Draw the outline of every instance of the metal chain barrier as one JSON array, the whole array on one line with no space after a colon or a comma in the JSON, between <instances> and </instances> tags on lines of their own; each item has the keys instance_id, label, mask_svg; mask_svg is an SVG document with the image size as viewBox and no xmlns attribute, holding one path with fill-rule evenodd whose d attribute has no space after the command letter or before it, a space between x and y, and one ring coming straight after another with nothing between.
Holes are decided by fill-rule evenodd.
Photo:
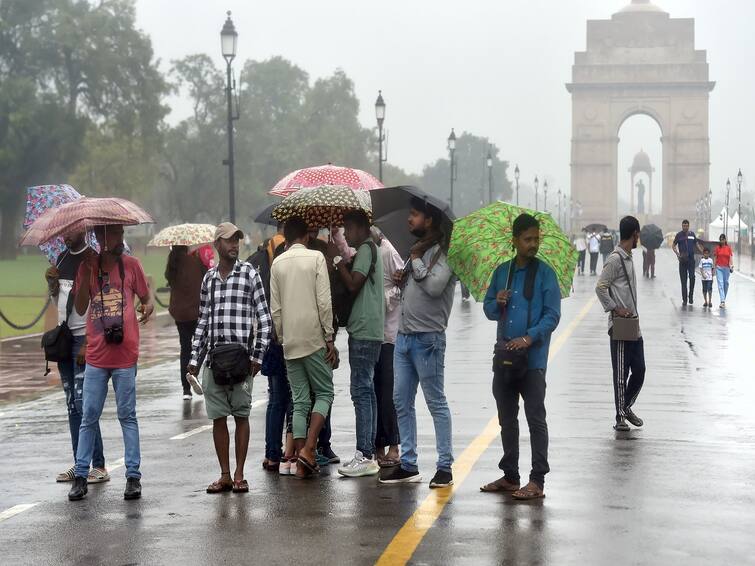
<instances>
[{"instance_id":1,"label":"metal chain barrier","mask_svg":"<svg viewBox=\"0 0 755 566\"><path fill-rule=\"evenodd\" d=\"M13 329L16 330L27 330L35 326L42 318L45 314L49 305L51 304L52 298L48 296L46 302L44 306L36 318L30 323L26 325L19 325L15 324L8 319L4 313L0 309L0 319Z\"/></svg>"},{"instance_id":2,"label":"metal chain barrier","mask_svg":"<svg viewBox=\"0 0 755 566\"><path fill-rule=\"evenodd\" d=\"M158 295L158 293L165 292L169 292L171 288L165 287L160 288L156 289L154 294L155 302L160 306L165 309L169 308L169 305L163 303L160 299Z\"/></svg>"}]
</instances>

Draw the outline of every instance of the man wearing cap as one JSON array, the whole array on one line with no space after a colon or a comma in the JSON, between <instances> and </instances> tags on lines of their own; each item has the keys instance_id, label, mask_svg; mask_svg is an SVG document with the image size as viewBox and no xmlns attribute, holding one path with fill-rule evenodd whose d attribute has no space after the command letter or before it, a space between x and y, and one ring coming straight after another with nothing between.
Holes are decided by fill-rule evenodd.
<instances>
[{"instance_id":1,"label":"man wearing cap","mask_svg":"<svg viewBox=\"0 0 755 566\"><path fill-rule=\"evenodd\" d=\"M231 223L222 223L216 228L214 245L219 257L219 264L208 271L203 280L200 295L200 315L194 338L188 378L196 394L204 394L207 415L213 422L213 439L221 470L221 477L206 488L208 493L232 492L245 493L250 489L244 477L244 466L248 448L250 431L248 418L250 413L253 377L259 372L271 335L271 319L261 278L250 263L239 261L239 243L244 233ZM232 479L230 474L228 416L233 416L235 421L236 468ZM250 362L248 366L231 363L231 370L227 371L227 361L235 356ZM198 361L208 353L199 385L199 372ZM252 322L256 317L256 326L253 332Z\"/></svg>"}]
</instances>

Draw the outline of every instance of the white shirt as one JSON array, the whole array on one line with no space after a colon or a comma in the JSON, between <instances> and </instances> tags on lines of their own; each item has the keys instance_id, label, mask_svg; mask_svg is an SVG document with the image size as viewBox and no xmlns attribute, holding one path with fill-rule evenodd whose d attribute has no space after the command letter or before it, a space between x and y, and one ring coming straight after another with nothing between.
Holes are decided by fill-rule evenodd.
<instances>
[{"instance_id":1,"label":"white shirt","mask_svg":"<svg viewBox=\"0 0 755 566\"><path fill-rule=\"evenodd\" d=\"M383 264L385 308L384 337L384 343L394 344L396 339L400 322L400 300L401 292L399 287L394 284L392 277L395 272L403 269L404 263L399 254L388 240L383 238L380 245L380 251Z\"/></svg>"},{"instance_id":2,"label":"white shirt","mask_svg":"<svg viewBox=\"0 0 755 566\"><path fill-rule=\"evenodd\" d=\"M574 244L576 248L577 251L580 252L585 251L587 247L585 237L583 236L577 236L574 240Z\"/></svg>"},{"instance_id":3,"label":"white shirt","mask_svg":"<svg viewBox=\"0 0 755 566\"><path fill-rule=\"evenodd\" d=\"M595 233L594 233L589 236L589 249L590 253L598 253L600 248L600 240L599 236Z\"/></svg>"}]
</instances>

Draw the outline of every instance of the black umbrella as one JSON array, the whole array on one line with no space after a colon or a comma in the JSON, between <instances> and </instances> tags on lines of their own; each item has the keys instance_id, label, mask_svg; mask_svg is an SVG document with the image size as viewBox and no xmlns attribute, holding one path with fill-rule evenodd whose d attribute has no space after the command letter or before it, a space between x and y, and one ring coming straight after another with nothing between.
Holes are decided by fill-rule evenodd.
<instances>
[{"instance_id":1,"label":"black umbrella","mask_svg":"<svg viewBox=\"0 0 755 566\"><path fill-rule=\"evenodd\" d=\"M447 202L429 194L414 186L399 186L370 190L374 222L383 232L385 236L393 245L402 257L407 258L411 247L418 239L409 232L408 223L409 212L412 198L418 198L439 210L443 217L441 228L447 238L450 238L455 216Z\"/></svg>"},{"instance_id":2,"label":"black umbrella","mask_svg":"<svg viewBox=\"0 0 755 566\"><path fill-rule=\"evenodd\" d=\"M277 226L279 222L272 217L272 212L275 207L280 203L278 202L269 205L260 211L254 219L254 222L271 226Z\"/></svg>"},{"instance_id":3,"label":"black umbrella","mask_svg":"<svg viewBox=\"0 0 755 566\"><path fill-rule=\"evenodd\" d=\"M585 227L583 230L589 233L590 233L594 232L599 233L603 232L607 230L607 226L604 224L597 223L593 223Z\"/></svg>"},{"instance_id":4,"label":"black umbrella","mask_svg":"<svg viewBox=\"0 0 755 566\"><path fill-rule=\"evenodd\" d=\"M640 235L641 244L648 249L656 249L660 247L664 240L662 229L654 224L647 224L642 227Z\"/></svg>"}]
</instances>

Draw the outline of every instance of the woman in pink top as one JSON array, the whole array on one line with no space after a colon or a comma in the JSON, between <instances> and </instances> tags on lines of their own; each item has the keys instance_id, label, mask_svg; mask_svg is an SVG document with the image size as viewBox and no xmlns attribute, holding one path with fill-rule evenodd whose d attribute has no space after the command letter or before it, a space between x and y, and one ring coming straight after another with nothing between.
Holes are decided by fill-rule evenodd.
<instances>
[{"instance_id":1,"label":"woman in pink top","mask_svg":"<svg viewBox=\"0 0 755 566\"><path fill-rule=\"evenodd\" d=\"M717 280L720 298L720 308L725 308L725 303L729 288L729 278L734 269L733 262L733 253L731 248L727 242L726 234L721 234L719 238L719 245L715 247L714 254Z\"/></svg>"}]
</instances>

